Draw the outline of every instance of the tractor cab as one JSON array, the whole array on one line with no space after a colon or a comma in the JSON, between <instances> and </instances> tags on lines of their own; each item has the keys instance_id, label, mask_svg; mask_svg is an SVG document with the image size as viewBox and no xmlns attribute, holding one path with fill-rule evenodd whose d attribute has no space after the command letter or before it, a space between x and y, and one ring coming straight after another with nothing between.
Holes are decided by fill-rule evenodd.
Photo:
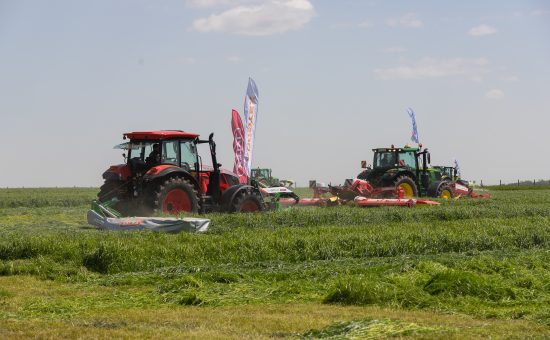
<instances>
[{"instance_id":1,"label":"tractor cab","mask_svg":"<svg viewBox=\"0 0 550 340\"><path fill-rule=\"evenodd\" d=\"M197 155L195 139L187 139L163 140L133 140L116 146L115 148L126 150L124 156L127 161L127 165L132 175L142 175L148 172L152 168L157 166L166 165L178 166L190 172L194 172L198 170Z\"/></svg>"},{"instance_id":2,"label":"tractor cab","mask_svg":"<svg viewBox=\"0 0 550 340\"><path fill-rule=\"evenodd\" d=\"M445 166L434 166L431 168L435 169L440 172L442 181L443 180L452 181L457 180L457 176L455 167Z\"/></svg>"},{"instance_id":3,"label":"tractor cab","mask_svg":"<svg viewBox=\"0 0 550 340\"><path fill-rule=\"evenodd\" d=\"M251 178L255 179L258 178L264 178L271 179L271 173L272 173L271 169L265 168L257 168L251 170Z\"/></svg>"},{"instance_id":4,"label":"tractor cab","mask_svg":"<svg viewBox=\"0 0 550 340\"><path fill-rule=\"evenodd\" d=\"M416 154L419 149L417 148L406 147L402 148L394 148L393 146L390 148L383 148L373 149L374 154L373 165L373 169L407 168L414 170L418 169L418 164Z\"/></svg>"}]
</instances>

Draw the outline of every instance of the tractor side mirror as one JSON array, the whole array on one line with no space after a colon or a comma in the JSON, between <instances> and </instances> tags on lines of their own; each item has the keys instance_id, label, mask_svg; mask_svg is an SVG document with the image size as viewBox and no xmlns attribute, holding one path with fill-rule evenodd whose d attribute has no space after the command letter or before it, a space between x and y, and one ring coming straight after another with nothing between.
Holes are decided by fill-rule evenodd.
<instances>
[{"instance_id":1,"label":"tractor side mirror","mask_svg":"<svg viewBox=\"0 0 550 340\"><path fill-rule=\"evenodd\" d=\"M361 168L366 169L367 167L367 162L364 160L362 160L361 163Z\"/></svg>"},{"instance_id":2,"label":"tractor side mirror","mask_svg":"<svg viewBox=\"0 0 550 340\"><path fill-rule=\"evenodd\" d=\"M125 163L127 159L126 153L123 153L122 155L124 159Z\"/></svg>"},{"instance_id":3,"label":"tractor side mirror","mask_svg":"<svg viewBox=\"0 0 550 340\"><path fill-rule=\"evenodd\" d=\"M431 164L431 156L429 152L427 155L428 164Z\"/></svg>"}]
</instances>

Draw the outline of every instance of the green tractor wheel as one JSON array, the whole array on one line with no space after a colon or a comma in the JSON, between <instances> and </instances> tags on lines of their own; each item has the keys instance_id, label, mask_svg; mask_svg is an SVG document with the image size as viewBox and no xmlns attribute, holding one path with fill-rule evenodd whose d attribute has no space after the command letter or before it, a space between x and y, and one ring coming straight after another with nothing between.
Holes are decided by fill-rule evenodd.
<instances>
[{"instance_id":1,"label":"green tractor wheel","mask_svg":"<svg viewBox=\"0 0 550 340\"><path fill-rule=\"evenodd\" d=\"M441 186L441 187L437 197L445 199L450 199L454 197L454 195L452 190L448 185Z\"/></svg>"},{"instance_id":2,"label":"green tractor wheel","mask_svg":"<svg viewBox=\"0 0 550 340\"><path fill-rule=\"evenodd\" d=\"M437 181L432 183L429 187L427 192L428 196L436 198L449 199L454 198L454 192L449 184L451 182L449 181L444 180L442 181Z\"/></svg>"},{"instance_id":3,"label":"green tractor wheel","mask_svg":"<svg viewBox=\"0 0 550 340\"><path fill-rule=\"evenodd\" d=\"M406 175L402 175L398 177L395 179L394 183L396 189L402 188L404 195L405 199L406 198L418 197L418 189L415 182L414 183L413 179Z\"/></svg>"},{"instance_id":4,"label":"green tractor wheel","mask_svg":"<svg viewBox=\"0 0 550 340\"><path fill-rule=\"evenodd\" d=\"M231 212L251 213L258 212L263 212L264 208L263 200L260 194L255 192L251 192L244 190L238 194L235 198L231 205Z\"/></svg>"}]
</instances>

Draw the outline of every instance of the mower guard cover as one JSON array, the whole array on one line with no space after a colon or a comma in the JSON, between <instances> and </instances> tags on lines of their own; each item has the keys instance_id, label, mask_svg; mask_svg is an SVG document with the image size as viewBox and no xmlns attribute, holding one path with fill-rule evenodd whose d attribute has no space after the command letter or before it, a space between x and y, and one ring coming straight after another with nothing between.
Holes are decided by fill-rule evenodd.
<instances>
[{"instance_id":1,"label":"mower guard cover","mask_svg":"<svg viewBox=\"0 0 550 340\"><path fill-rule=\"evenodd\" d=\"M142 230L147 230L159 232L174 233L178 233L183 231L188 232L204 232L208 230L210 223L210 219L198 218L174 218L152 217L120 217L117 211L110 207L108 203L104 205L93 200L92 205L92 209L88 211L87 216L88 223L101 229L115 231Z\"/></svg>"}]
</instances>

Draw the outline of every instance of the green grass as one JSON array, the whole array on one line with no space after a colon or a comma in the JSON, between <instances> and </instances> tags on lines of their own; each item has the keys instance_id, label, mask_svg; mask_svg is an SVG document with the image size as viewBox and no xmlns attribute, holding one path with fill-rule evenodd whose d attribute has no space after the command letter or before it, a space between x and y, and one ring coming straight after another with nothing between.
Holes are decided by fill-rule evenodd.
<instances>
[{"instance_id":1,"label":"green grass","mask_svg":"<svg viewBox=\"0 0 550 340\"><path fill-rule=\"evenodd\" d=\"M461 314L495 323L499 320L523 320L532 324L533 336L550 331L550 190L491 191L492 199L443 201L441 206L409 208L391 207L366 209L347 207L290 209L262 214L211 214L212 229L204 234L163 234L148 232L106 232L87 226L84 215L97 191L92 189L0 189L0 274L10 286L0 288L0 330L3 320L19 320L23 322L67 322L77 324L91 315L101 315L115 311L122 313L139 310L147 313L168 308L211 308L221 310L247 306L258 306L254 313L260 313L261 306L276 305L290 309L300 304L328 310L363 308L384 308L398 312L399 317L376 319L382 312L377 311L374 319L366 319L358 314L349 319L328 318L310 330L300 328L298 322L290 321L296 331L283 336L320 337L323 333L339 338L381 332L387 336L435 336L471 332L467 329L438 327L425 322L404 321L407 315L421 311L432 315ZM35 293L36 279L44 283L44 294ZM301 194L306 195L310 190L302 189ZM129 322L123 328L133 328Z\"/></svg>"}]
</instances>

